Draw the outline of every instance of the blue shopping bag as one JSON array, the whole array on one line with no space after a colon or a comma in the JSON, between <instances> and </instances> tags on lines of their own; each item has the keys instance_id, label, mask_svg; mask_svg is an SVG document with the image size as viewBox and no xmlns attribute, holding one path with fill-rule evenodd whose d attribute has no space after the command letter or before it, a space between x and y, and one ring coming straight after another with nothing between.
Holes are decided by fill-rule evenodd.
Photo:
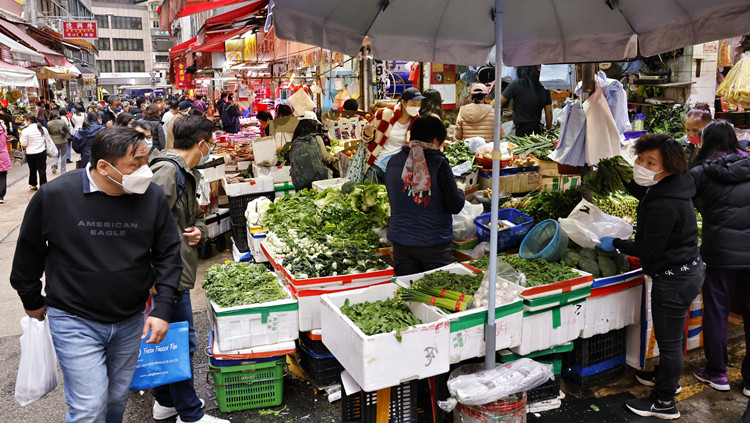
<instances>
[{"instance_id":1,"label":"blue shopping bag","mask_svg":"<svg viewBox=\"0 0 750 423\"><path fill-rule=\"evenodd\" d=\"M170 323L168 333L159 344L146 344L147 338L141 340L136 369L129 390L144 390L188 379L191 377L191 366L188 335L189 328L188 323L184 322Z\"/></svg>"}]
</instances>

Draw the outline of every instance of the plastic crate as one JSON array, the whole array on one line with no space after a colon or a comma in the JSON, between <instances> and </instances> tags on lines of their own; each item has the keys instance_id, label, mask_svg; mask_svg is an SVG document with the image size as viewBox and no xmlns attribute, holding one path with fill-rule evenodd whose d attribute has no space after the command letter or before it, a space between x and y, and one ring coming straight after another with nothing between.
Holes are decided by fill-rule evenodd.
<instances>
[{"instance_id":1,"label":"plastic crate","mask_svg":"<svg viewBox=\"0 0 750 423\"><path fill-rule=\"evenodd\" d=\"M314 354L319 355L332 355L329 349L325 347L324 342L320 339L315 340L311 338L310 332L301 332L299 340L308 350Z\"/></svg>"},{"instance_id":2,"label":"plastic crate","mask_svg":"<svg viewBox=\"0 0 750 423\"><path fill-rule=\"evenodd\" d=\"M586 375L581 375L572 370L568 375L567 378L571 381L578 385L583 389L587 389L618 377L619 376L624 373L626 366L625 361L625 357L624 353L621 357L621 364L618 364L608 369L600 371L597 373Z\"/></svg>"},{"instance_id":3,"label":"plastic crate","mask_svg":"<svg viewBox=\"0 0 750 423\"><path fill-rule=\"evenodd\" d=\"M283 396L284 360L270 362L228 367L215 367L209 363L210 370L207 376L212 373L220 412L228 412L259 408L275 407L281 404Z\"/></svg>"},{"instance_id":4,"label":"plastic crate","mask_svg":"<svg viewBox=\"0 0 750 423\"><path fill-rule=\"evenodd\" d=\"M245 253L250 251L247 235L247 222L245 216L247 206L251 201L264 196L272 201L276 198L273 190L268 192L248 194L237 196L228 196L232 226L232 235L235 244L240 252Z\"/></svg>"},{"instance_id":5,"label":"plastic crate","mask_svg":"<svg viewBox=\"0 0 750 423\"><path fill-rule=\"evenodd\" d=\"M389 423L417 423L417 401L418 381L414 380L390 388ZM367 392L361 391L354 394L342 396L342 423L375 423L377 419L377 392Z\"/></svg>"},{"instance_id":6,"label":"plastic crate","mask_svg":"<svg viewBox=\"0 0 750 423\"><path fill-rule=\"evenodd\" d=\"M533 218L515 209L510 208L498 210L498 220L506 220L516 225L510 228L498 231L498 236L497 240L498 246L497 252L504 252L519 247L525 236L529 231L533 225ZM491 220L491 212L480 216L475 219L475 223L478 233L479 243L489 241L491 232L488 226Z\"/></svg>"},{"instance_id":7,"label":"plastic crate","mask_svg":"<svg viewBox=\"0 0 750 423\"><path fill-rule=\"evenodd\" d=\"M316 354L307 349L300 341L300 364L302 368L315 385L321 387L328 386L340 383L340 377L343 367L331 354L323 355Z\"/></svg>"},{"instance_id":8,"label":"plastic crate","mask_svg":"<svg viewBox=\"0 0 750 423\"><path fill-rule=\"evenodd\" d=\"M527 391L527 403L532 403L554 399L560 395L560 391L561 379L559 375L556 375L554 380L550 380L538 387L531 390Z\"/></svg>"},{"instance_id":9,"label":"plastic crate","mask_svg":"<svg viewBox=\"0 0 750 423\"><path fill-rule=\"evenodd\" d=\"M620 329L586 339L580 338L574 341L573 358L571 365L585 369L611 360L626 354L626 334L625 329Z\"/></svg>"},{"instance_id":10,"label":"plastic crate","mask_svg":"<svg viewBox=\"0 0 750 423\"><path fill-rule=\"evenodd\" d=\"M470 250L475 248L479 243L479 239L477 238L473 238L468 240L462 241L451 241L451 246L456 249L461 250Z\"/></svg>"}]
</instances>

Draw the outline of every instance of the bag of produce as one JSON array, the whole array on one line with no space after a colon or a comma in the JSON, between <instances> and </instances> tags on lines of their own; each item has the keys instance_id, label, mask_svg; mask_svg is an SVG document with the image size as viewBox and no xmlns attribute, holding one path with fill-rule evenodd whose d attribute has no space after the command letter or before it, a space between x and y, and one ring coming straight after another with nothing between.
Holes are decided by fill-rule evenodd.
<instances>
[{"instance_id":1,"label":"bag of produce","mask_svg":"<svg viewBox=\"0 0 750 423\"><path fill-rule=\"evenodd\" d=\"M466 241L477 237L477 231L474 220L483 213L485 207L481 204L472 204L466 200L463 209L458 214L453 216L453 237L454 241Z\"/></svg>"},{"instance_id":2,"label":"bag of produce","mask_svg":"<svg viewBox=\"0 0 750 423\"><path fill-rule=\"evenodd\" d=\"M593 249L600 241L601 237L610 237L626 239L632 235L633 231L633 227L622 219L617 217L606 214L593 204L583 198L567 218L560 218L559 223L570 239L580 246Z\"/></svg>"}]
</instances>

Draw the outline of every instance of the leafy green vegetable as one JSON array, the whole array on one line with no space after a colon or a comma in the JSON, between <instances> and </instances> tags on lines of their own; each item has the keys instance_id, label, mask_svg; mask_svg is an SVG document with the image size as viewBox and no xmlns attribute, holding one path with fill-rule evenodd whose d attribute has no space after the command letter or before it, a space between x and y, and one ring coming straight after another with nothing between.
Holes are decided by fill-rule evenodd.
<instances>
[{"instance_id":1,"label":"leafy green vegetable","mask_svg":"<svg viewBox=\"0 0 750 423\"><path fill-rule=\"evenodd\" d=\"M497 260L503 260L516 270L525 274L527 287L533 287L573 279L582 276L569 268L561 264L547 261L542 259L536 260L526 260L514 255L500 254ZM489 256L486 256L470 263L476 267L485 271L489 268Z\"/></svg>"},{"instance_id":2,"label":"leafy green vegetable","mask_svg":"<svg viewBox=\"0 0 750 423\"><path fill-rule=\"evenodd\" d=\"M482 274L470 275L461 275L445 271L437 271L425 275L414 284L420 287L430 287L442 289L446 289L462 293L468 295L473 295L482 283Z\"/></svg>"},{"instance_id":3,"label":"leafy green vegetable","mask_svg":"<svg viewBox=\"0 0 750 423\"><path fill-rule=\"evenodd\" d=\"M555 150L554 144L559 138L559 130L554 129L544 134L534 134L524 137L509 135L505 137L505 140L517 146L513 151L513 155L524 158L530 154L542 160L550 161L549 155Z\"/></svg>"},{"instance_id":4,"label":"leafy green vegetable","mask_svg":"<svg viewBox=\"0 0 750 423\"><path fill-rule=\"evenodd\" d=\"M520 209L525 213L534 219L535 222L540 222L544 220L551 219L557 220L558 218L567 217L581 200L582 192L580 188L573 188L565 191L542 191L531 196L528 205Z\"/></svg>"},{"instance_id":5,"label":"leafy green vegetable","mask_svg":"<svg viewBox=\"0 0 750 423\"><path fill-rule=\"evenodd\" d=\"M350 305L348 298L340 310L347 317L368 336L383 333L388 333L395 330L398 341L401 342L401 337L400 332L416 325L422 324L422 321L413 314L405 305L397 303L394 299L389 298L385 300L380 300L373 302L366 302Z\"/></svg>"},{"instance_id":6,"label":"leafy green vegetable","mask_svg":"<svg viewBox=\"0 0 750 423\"><path fill-rule=\"evenodd\" d=\"M649 114L644 123L645 127L652 133L664 133L672 136L676 140L684 136L684 118L690 107L688 104L675 107L652 107Z\"/></svg>"},{"instance_id":7,"label":"leafy green vegetable","mask_svg":"<svg viewBox=\"0 0 750 423\"><path fill-rule=\"evenodd\" d=\"M284 299L288 297L287 292L282 289L276 276L267 272L265 266L261 264L237 263L232 262L224 264L214 264L206 270L203 286L206 292L206 296L222 308L235 306L256 304Z\"/></svg>"},{"instance_id":8,"label":"leafy green vegetable","mask_svg":"<svg viewBox=\"0 0 750 423\"><path fill-rule=\"evenodd\" d=\"M583 186L598 196L606 196L614 193L627 191L624 185L632 180L633 172L632 167L621 155L613 158L603 159L596 165L596 169L584 177Z\"/></svg>"},{"instance_id":9,"label":"leafy green vegetable","mask_svg":"<svg viewBox=\"0 0 750 423\"><path fill-rule=\"evenodd\" d=\"M444 271L437 271L423 276L420 280L414 281L410 288L399 288L396 295L397 302L410 301L434 305L448 312L464 311L473 299L473 295L481 284L483 275L479 274L473 275L462 275Z\"/></svg>"},{"instance_id":10,"label":"leafy green vegetable","mask_svg":"<svg viewBox=\"0 0 750 423\"><path fill-rule=\"evenodd\" d=\"M463 141L457 141L457 142L446 144L444 154L448 161L451 168L459 165L467 161L472 162L472 168L470 172L480 168L476 162L476 156L470 150L468 145Z\"/></svg>"}]
</instances>

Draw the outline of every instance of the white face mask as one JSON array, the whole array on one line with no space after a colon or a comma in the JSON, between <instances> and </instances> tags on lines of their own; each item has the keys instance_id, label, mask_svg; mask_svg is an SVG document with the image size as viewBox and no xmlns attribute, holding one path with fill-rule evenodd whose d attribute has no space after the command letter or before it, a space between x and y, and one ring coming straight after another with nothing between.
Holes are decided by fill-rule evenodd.
<instances>
[{"instance_id":1,"label":"white face mask","mask_svg":"<svg viewBox=\"0 0 750 423\"><path fill-rule=\"evenodd\" d=\"M123 187L125 192L131 194L142 194L146 192L150 184L153 177L153 174L148 165L144 165L132 173L127 175L123 174L116 168L114 166L107 162L113 169L122 175L122 183L118 182L108 175L108 178L117 184Z\"/></svg>"},{"instance_id":2,"label":"white face mask","mask_svg":"<svg viewBox=\"0 0 750 423\"><path fill-rule=\"evenodd\" d=\"M419 112L420 108L419 106L407 106L406 109L406 113L410 116L417 116Z\"/></svg>"},{"instance_id":3,"label":"white face mask","mask_svg":"<svg viewBox=\"0 0 750 423\"><path fill-rule=\"evenodd\" d=\"M147 138L149 137L145 138L145 141L149 150L152 148L153 144L153 138Z\"/></svg>"},{"instance_id":4,"label":"white face mask","mask_svg":"<svg viewBox=\"0 0 750 423\"><path fill-rule=\"evenodd\" d=\"M642 186L647 187L655 185L658 181L654 180L655 176L665 171L655 172L644 167L636 163L633 167L633 174L634 180L638 185Z\"/></svg>"}]
</instances>

